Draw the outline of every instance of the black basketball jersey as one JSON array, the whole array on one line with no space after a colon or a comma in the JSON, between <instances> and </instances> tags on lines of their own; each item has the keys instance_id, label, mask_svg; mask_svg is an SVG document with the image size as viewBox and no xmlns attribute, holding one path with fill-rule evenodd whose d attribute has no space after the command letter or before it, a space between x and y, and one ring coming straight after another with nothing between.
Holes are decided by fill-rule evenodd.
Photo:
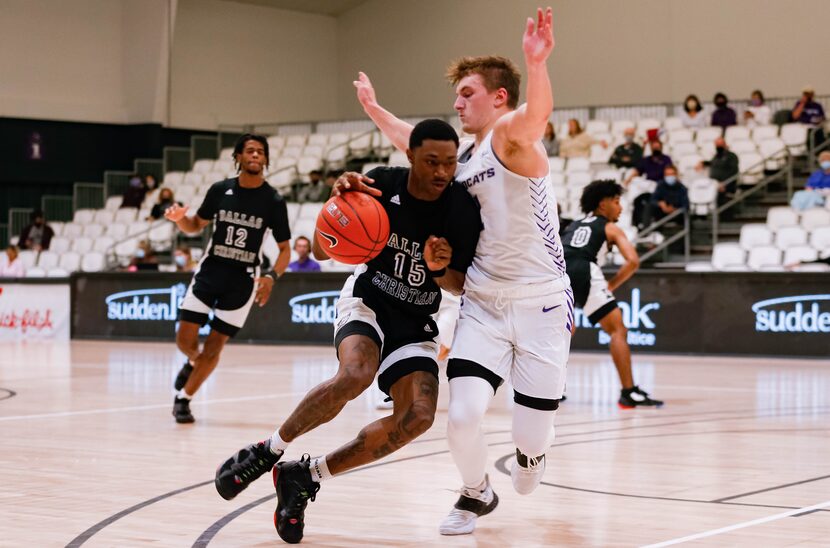
<instances>
[{"instance_id":1,"label":"black basketball jersey","mask_svg":"<svg viewBox=\"0 0 830 548\"><path fill-rule=\"evenodd\" d=\"M200 218L213 221L214 228L210 243L204 254L209 258L232 266L253 267L259 266L263 244L267 230L271 230L277 242L290 240L290 232L286 204L278 192L266 182L257 188L242 188L237 177L218 182L211 186L197 214Z\"/></svg>"},{"instance_id":2,"label":"black basketball jersey","mask_svg":"<svg viewBox=\"0 0 830 548\"><path fill-rule=\"evenodd\" d=\"M353 295L362 298L370 307L374 305L389 306L404 313L428 316L438 311L441 297L440 289L429 273L423 257L424 244L430 235L445 238L453 249L449 268L465 273L472 262L482 225L478 204L460 184L451 183L437 201L425 201L414 198L407 190L409 168L376 168L366 175L376 181L372 186L382 191L382 196L377 198L389 217L390 234L386 245L378 256L359 268Z\"/></svg>"},{"instance_id":3,"label":"black basketball jersey","mask_svg":"<svg viewBox=\"0 0 830 548\"><path fill-rule=\"evenodd\" d=\"M596 263L598 254L607 240L605 229L608 220L602 216L590 215L582 219L571 222L561 236L564 250L564 255L566 263L574 262L579 260Z\"/></svg>"}]
</instances>

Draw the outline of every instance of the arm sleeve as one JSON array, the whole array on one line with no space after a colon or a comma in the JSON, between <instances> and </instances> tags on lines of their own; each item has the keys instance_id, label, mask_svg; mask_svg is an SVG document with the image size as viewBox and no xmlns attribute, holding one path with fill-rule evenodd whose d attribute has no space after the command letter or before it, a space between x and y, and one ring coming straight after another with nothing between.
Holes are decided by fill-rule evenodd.
<instances>
[{"instance_id":1,"label":"arm sleeve","mask_svg":"<svg viewBox=\"0 0 830 548\"><path fill-rule=\"evenodd\" d=\"M467 195L464 200L459 200L460 203L449 220L451 229L448 234L448 240L452 249L452 255L449 267L456 271L464 273L472 263L480 234L483 228L479 208L471 196Z\"/></svg>"},{"instance_id":2,"label":"arm sleeve","mask_svg":"<svg viewBox=\"0 0 830 548\"><path fill-rule=\"evenodd\" d=\"M204 220L212 220L217 212L220 198L220 187L215 183L208 191L203 202L197 211L197 215Z\"/></svg>"},{"instance_id":3,"label":"arm sleeve","mask_svg":"<svg viewBox=\"0 0 830 548\"><path fill-rule=\"evenodd\" d=\"M290 241L291 235L288 218L287 207L285 200L281 199L275 195L274 214L271 227L274 237L277 242Z\"/></svg>"}]
</instances>

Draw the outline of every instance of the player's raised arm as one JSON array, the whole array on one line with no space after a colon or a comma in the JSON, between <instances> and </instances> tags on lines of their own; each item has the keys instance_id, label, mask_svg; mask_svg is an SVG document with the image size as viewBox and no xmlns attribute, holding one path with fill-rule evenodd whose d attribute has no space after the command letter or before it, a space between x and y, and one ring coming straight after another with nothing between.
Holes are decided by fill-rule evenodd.
<instances>
[{"instance_id":1,"label":"player's raised arm","mask_svg":"<svg viewBox=\"0 0 830 548\"><path fill-rule=\"evenodd\" d=\"M553 108L553 94L547 67L547 60L554 48L553 21L552 10L549 6L545 11L538 7L536 21L529 17L523 38L523 47L527 76L527 101L507 117L503 132L507 140L520 146L535 144L541 139Z\"/></svg>"},{"instance_id":2,"label":"player's raised arm","mask_svg":"<svg viewBox=\"0 0 830 548\"><path fill-rule=\"evenodd\" d=\"M180 230L187 234L198 234L210 221L201 218L197 215L190 217L186 216L188 210L188 206L180 206L174 202L164 213L165 218L175 223Z\"/></svg>"},{"instance_id":3,"label":"player's raised arm","mask_svg":"<svg viewBox=\"0 0 830 548\"><path fill-rule=\"evenodd\" d=\"M366 113L376 125L390 140L397 149L403 152L407 151L410 136L413 126L397 117L379 105L377 101L375 92L371 82L365 73L359 72L358 79L353 82L357 92L357 97Z\"/></svg>"}]
</instances>

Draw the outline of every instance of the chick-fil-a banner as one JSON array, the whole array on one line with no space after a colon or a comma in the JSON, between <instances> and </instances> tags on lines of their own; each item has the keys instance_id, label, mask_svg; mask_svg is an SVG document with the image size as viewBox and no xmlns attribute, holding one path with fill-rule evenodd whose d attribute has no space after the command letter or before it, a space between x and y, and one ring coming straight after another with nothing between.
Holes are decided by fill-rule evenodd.
<instances>
[{"instance_id":1,"label":"chick-fil-a banner","mask_svg":"<svg viewBox=\"0 0 830 548\"><path fill-rule=\"evenodd\" d=\"M70 287L68 283L53 284L31 283L4 283L0 280L0 341L41 340L70 340Z\"/></svg>"}]
</instances>

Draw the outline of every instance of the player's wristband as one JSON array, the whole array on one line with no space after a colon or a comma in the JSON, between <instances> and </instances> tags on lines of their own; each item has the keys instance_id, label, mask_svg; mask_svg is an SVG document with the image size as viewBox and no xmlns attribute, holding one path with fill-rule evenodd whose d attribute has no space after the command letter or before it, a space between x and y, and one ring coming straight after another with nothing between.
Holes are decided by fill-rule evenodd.
<instances>
[{"instance_id":1,"label":"player's wristband","mask_svg":"<svg viewBox=\"0 0 830 548\"><path fill-rule=\"evenodd\" d=\"M444 276L446 273L447 268L441 268L443 269L432 271L434 270L427 270L428 274L433 278L438 278Z\"/></svg>"},{"instance_id":2,"label":"player's wristband","mask_svg":"<svg viewBox=\"0 0 830 548\"><path fill-rule=\"evenodd\" d=\"M277 277L274 272L268 272L264 274L264 278L265 277L271 278L274 283L276 281Z\"/></svg>"}]
</instances>

